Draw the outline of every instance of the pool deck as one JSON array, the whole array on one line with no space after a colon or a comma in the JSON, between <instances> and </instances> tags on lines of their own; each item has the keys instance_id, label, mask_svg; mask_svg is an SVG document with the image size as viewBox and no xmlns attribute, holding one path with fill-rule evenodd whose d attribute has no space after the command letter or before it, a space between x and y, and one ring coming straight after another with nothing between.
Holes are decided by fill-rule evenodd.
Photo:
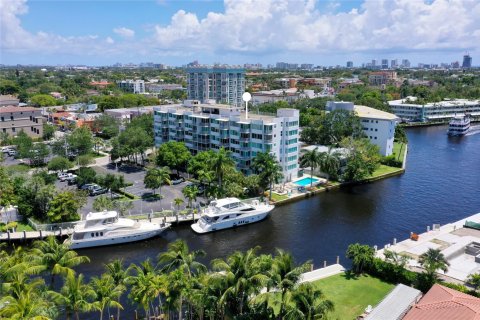
<instances>
[{"instance_id":1,"label":"pool deck","mask_svg":"<svg viewBox=\"0 0 480 320\"><path fill-rule=\"evenodd\" d=\"M387 244L381 249L376 252L376 256L385 259L384 252L385 249L399 253L405 254L411 258L408 263L409 268L415 271L423 270L417 260L420 255L424 253L429 249L440 249L450 264L447 273L439 272L439 275L452 282L462 283L467 279L470 274L480 272L480 263L475 262L475 257L465 253L465 247L472 242L480 242L480 230L477 230L463 227L466 220L480 223L480 212L464 219L435 228L428 226L426 232L420 234L417 241L411 240L410 238L397 243Z\"/></svg>"}]
</instances>

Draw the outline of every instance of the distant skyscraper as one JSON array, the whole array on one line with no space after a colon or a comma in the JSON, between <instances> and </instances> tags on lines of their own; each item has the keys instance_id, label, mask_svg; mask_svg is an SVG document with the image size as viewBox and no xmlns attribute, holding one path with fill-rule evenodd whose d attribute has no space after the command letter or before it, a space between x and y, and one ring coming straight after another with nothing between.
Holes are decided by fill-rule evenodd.
<instances>
[{"instance_id":1,"label":"distant skyscraper","mask_svg":"<svg viewBox=\"0 0 480 320\"><path fill-rule=\"evenodd\" d=\"M384 69L388 69L388 59L382 59L381 62L381 68Z\"/></svg>"},{"instance_id":2,"label":"distant skyscraper","mask_svg":"<svg viewBox=\"0 0 480 320\"><path fill-rule=\"evenodd\" d=\"M353 62L351 61L347 61L347 65L346 63L347 68L353 68Z\"/></svg>"},{"instance_id":3,"label":"distant skyscraper","mask_svg":"<svg viewBox=\"0 0 480 320\"><path fill-rule=\"evenodd\" d=\"M372 68L376 68L378 65L378 63L376 59L372 59L371 66Z\"/></svg>"},{"instance_id":4,"label":"distant skyscraper","mask_svg":"<svg viewBox=\"0 0 480 320\"><path fill-rule=\"evenodd\" d=\"M394 69L398 67L398 60L396 59L392 59L391 61L391 65L390 65L392 69Z\"/></svg>"},{"instance_id":5,"label":"distant skyscraper","mask_svg":"<svg viewBox=\"0 0 480 320\"><path fill-rule=\"evenodd\" d=\"M214 99L217 103L221 103L239 106L242 106L242 96L245 90L245 69L242 68L219 65L220 66L196 66L187 68L187 87L188 99L191 99L204 101Z\"/></svg>"},{"instance_id":6,"label":"distant skyscraper","mask_svg":"<svg viewBox=\"0 0 480 320\"><path fill-rule=\"evenodd\" d=\"M402 62L402 67L406 68L410 68L410 61L407 59L403 59Z\"/></svg>"},{"instance_id":7,"label":"distant skyscraper","mask_svg":"<svg viewBox=\"0 0 480 320\"><path fill-rule=\"evenodd\" d=\"M462 68L471 68L472 64L472 57L468 54L467 54L463 56L463 59Z\"/></svg>"}]
</instances>

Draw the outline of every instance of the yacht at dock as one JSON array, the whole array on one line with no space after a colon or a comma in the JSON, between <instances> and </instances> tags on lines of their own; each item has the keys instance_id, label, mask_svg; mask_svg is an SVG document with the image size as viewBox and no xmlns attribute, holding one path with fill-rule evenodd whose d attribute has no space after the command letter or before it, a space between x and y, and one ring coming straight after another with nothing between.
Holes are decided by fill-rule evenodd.
<instances>
[{"instance_id":1,"label":"yacht at dock","mask_svg":"<svg viewBox=\"0 0 480 320\"><path fill-rule=\"evenodd\" d=\"M73 234L69 238L65 240L65 243L70 245L70 249L75 249L111 245L132 242L143 240L157 236L170 226L170 223L159 224L146 221L136 221L124 218L119 218L118 212L114 211L90 212L86 217L86 219L75 226Z\"/></svg>"},{"instance_id":2,"label":"yacht at dock","mask_svg":"<svg viewBox=\"0 0 480 320\"><path fill-rule=\"evenodd\" d=\"M206 233L224 229L236 227L260 221L266 218L270 211L274 210L274 205L272 205L255 200L250 203L234 198L226 198L212 201L207 208L203 209L201 218L195 223L190 226L196 233Z\"/></svg>"}]
</instances>

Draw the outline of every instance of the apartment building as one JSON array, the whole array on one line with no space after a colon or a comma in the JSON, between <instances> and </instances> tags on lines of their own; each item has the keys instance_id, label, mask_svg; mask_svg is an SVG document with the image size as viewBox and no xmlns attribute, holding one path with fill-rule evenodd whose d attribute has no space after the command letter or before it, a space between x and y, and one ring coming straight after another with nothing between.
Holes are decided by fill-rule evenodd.
<instances>
[{"instance_id":1,"label":"apartment building","mask_svg":"<svg viewBox=\"0 0 480 320\"><path fill-rule=\"evenodd\" d=\"M369 84L373 86L379 86L389 84L397 80L397 72L393 71L381 71L377 72L371 72L369 75Z\"/></svg>"},{"instance_id":2,"label":"apartment building","mask_svg":"<svg viewBox=\"0 0 480 320\"><path fill-rule=\"evenodd\" d=\"M238 67L233 67L225 65L217 65L213 66L194 66L186 68L187 78L187 95L189 100L198 100L205 102L212 99L219 103L237 106L242 106L242 95L245 91L245 69Z\"/></svg>"},{"instance_id":3,"label":"apartment building","mask_svg":"<svg viewBox=\"0 0 480 320\"><path fill-rule=\"evenodd\" d=\"M274 154L281 165L285 181L290 181L298 176L299 130L299 111L294 109L279 109L275 115L255 114L251 112L247 114L242 108L217 103L203 104L196 100L186 100L183 104L175 105L166 105L154 107L154 121L155 141L156 147L168 141L184 142L188 149L194 154L201 151L218 150L222 147L231 151L238 169L247 175L253 172L251 168L252 162L258 152L268 152Z\"/></svg>"},{"instance_id":4,"label":"apartment building","mask_svg":"<svg viewBox=\"0 0 480 320\"><path fill-rule=\"evenodd\" d=\"M19 98L18 100L15 96L9 95L0 95L0 107L9 106L18 106L19 104Z\"/></svg>"},{"instance_id":5,"label":"apartment building","mask_svg":"<svg viewBox=\"0 0 480 320\"><path fill-rule=\"evenodd\" d=\"M34 138L42 137L43 133L43 122L42 111L43 110L31 107L24 107L9 106L5 107L0 107L0 132L7 133L11 136L15 136L22 130L28 135Z\"/></svg>"},{"instance_id":6,"label":"apartment building","mask_svg":"<svg viewBox=\"0 0 480 320\"><path fill-rule=\"evenodd\" d=\"M388 101L388 103L393 113L403 120L406 121L418 121L422 122L437 121L448 121L456 115L461 115L468 114L476 117L480 116L480 100L454 99L437 102L422 104L416 103L417 99L418 98L409 96L403 99Z\"/></svg>"},{"instance_id":7,"label":"apartment building","mask_svg":"<svg viewBox=\"0 0 480 320\"><path fill-rule=\"evenodd\" d=\"M117 85L118 87L126 92L137 94L141 94L145 93L145 84L144 80L124 80L120 81L117 81Z\"/></svg>"},{"instance_id":8,"label":"apartment building","mask_svg":"<svg viewBox=\"0 0 480 320\"><path fill-rule=\"evenodd\" d=\"M341 109L350 111L354 111L361 121L365 135L368 137L371 142L379 147L380 154L384 156L392 155L393 151L395 128L400 119L396 115L365 106L355 105L351 102L339 102L329 101L327 104L327 110L331 111Z\"/></svg>"}]
</instances>

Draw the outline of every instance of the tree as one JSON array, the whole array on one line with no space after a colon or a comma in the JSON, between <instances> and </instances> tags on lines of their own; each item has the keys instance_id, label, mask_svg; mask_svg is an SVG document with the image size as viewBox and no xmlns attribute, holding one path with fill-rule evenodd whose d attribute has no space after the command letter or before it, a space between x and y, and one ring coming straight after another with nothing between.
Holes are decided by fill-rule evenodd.
<instances>
[{"instance_id":1,"label":"tree","mask_svg":"<svg viewBox=\"0 0 480 320\"><path fill-rule=\"evenodd\" d=\"M272 195L272 191L274 183L279 183L283 176L281 167L275 158L272 154L259 152L256 156L253 162L252 166L259 175L260 181L264 184L261 186L265 189L267 185L270 189L269 194L269 198L271 201Z\"/></svg>"},{"instance_id":2,"label":"tree","mask_svg":"<svg viewBox=\"0 0 480 320\"><path fill-rule=\"evenodd\" d=\"M320 153L319 157L320 159L319 163L320 171L321 171L327 174L329 179L331 178L336 179L338 175L338 173L340 169L340 154L337 152L332 152L332 148L330 146L328 150L329 151Z\"/></svg>"},{"instance_id":3,"label":"tree","mask_svg":"<svg viewBox=\"0 0 480 320\"><path fill-rule=\"evenodd\" d=\"M379 147L373 144L366 138L354 140L353 138L345 138L341 143L342 146L348 150L347 163L343 176L344 180L349 181L360 181L371 175L379 167L380 160Z\"/></svg>"},{"instance_id":4,"label":"tree","mask_svg":"<svg viewBox=\"0 0 480 320\"><path fill-rule=\"evenodd\" d=\"M184 240L178 239L168 245L168 250L165 252L158 255L158 261L163 271L169 272L173 270L180 269L184 273L190 278L195 275L201 273L206 272L206 267L195 259L206 256L204 250L198 250L190 251L190 250L187 244Z\"/></svg>"},{"instance_id":5,"label":"tree","mask_svg":"<svg viewBox=\"0 0 480 320\"><path fill-rule=\"evenodd\" d=\"M56 304L65 308L65 312L68 320L73 315L79 320L79 313L92 310L92 301L95 296L95 293L89 284L84 283L84 278L82 274L76 276L72 273L68 273L66 277L65 282L59 293L57 292L52 292L52 297Z\"/></svg>"},{"instance_id":6,"label":"tree","mask_svg":"<svg viewBox=\"0 0 480 320\"><path fill-rule=\"evenodd\" d=\"M161 209L161 197L162 199L161 191L161 187L165 184L171 185L170 175L170 171L168 167L164 167L162 168L157 168L149 169L146 174L144 178L144 183L146 187L152 189L155 195L155 189L159 188L159 205Z\"/></svg>"},{"instance_id":7,"label":"tree","mask_svg":"<svg viewBox=\"0 0 480 320\"><path fill-rule=\"evenodd\" d=\"M478 273L473 273L475 274L470 274L467 280L467 284L473 287L476 292L480 287L480 274Z\"/></svg>"},{"instance_id":8,"label":"tree","mask_svg":"<svg viewBox=\"0 0 480 320\"><path fill-rule=\"evenodd\" d=\"M356 243L348 246L346 253L347 258L352 260L352 267L355 273L359 274L362 273L365 268L369 266L373 261L375 252L373 248L367 245L363 245Z\"/></svg>"},{"instance_id":9,"label":"tree","mask_svg":"<svg viewBox=\"0 0 480 320\"><path fill-rule=\"evenodd\" d=\"M185 198L187 199L189 208L192 208L194 200L195 202L198 194L198 187L194 185L190 185L183 188L182 192Z\"/></svg>"},{"instance_id":10,"label":"tree","mask_svg":"<svg viewBox=\"0 0 480 320\"><path fill-rule=\"evenodd\" d=\"M218 185L220 189L221 193L223 191L223 187L222 182L225 172L230 168L235 166L235 163L231 156L232 152L223 148L224 147L220 148L218 152L216 152L214 157L213 157L211 165L214 169L218 180Z\"/></svg>"},{"instance_id":11,"label":"tree","mask_svg":"<svg viewBox=\"0 0 480 320\"><path fill-rule=\"evenodd\" d=\"M56 127L53 125L46 123L44 123L43 126L43 133L42 137L44 141L45 141L49 140L53 138L56 130Z\"/></svg>"},{"instance_id":12,"label":"tree","mask_svg":"<svg viewBox=\"0 0 480 320\"><path fill-rule=\"evenodd\" d=\"M134 208L133 202L129 201L125 201L115 200L114 199L113 204L114 209L118 211L120 216L125 216L126 212Z\"/></svg>"},{"instance_id":13,"label":"tree","mask_svg":"<svg viewBox=\"0 0 480 320\"><path fill-rule=\"evenodd\" d=\"M304 168L306 167L310 167L311 171L311 182L310 187L313 187L313 173L316 167L320 165L321 161L321 156L319 152L318 153L318 148L314 148L316 149L306 151L302 156L300 160L300 166Z\"/></svg>"},{"instance_id":14,"label":"tree","mask_svg":"<svg viewBox=\"0 0 480 320\"><path fill-rule=\"evenodd\" d=\"M29 158L31 155L31 150L33 147L33 139L26 134L23 130L21 130L14 139L12 143L16 146L17 152L17 157L20 158Z\"/></svg>"},{"instance_id":15,"label":"tree","mask_svg":"<svg viewBox=\"0 0 480 320\"><path fill-rule=\"evenodd\" d=\"M78 211L82 206L86 204L86 197L84 193L80 192L64 191L59 193L54 197L50 203L48 212L47 213L50 221L54 223L58 222L62 222L75 221L80 219L80 216L78 215Z\"/></svg>"},{"instance_id":16,"label":"tree","mask_svg":"<svg viewBox=\"0 0 480 320\"><path fill-rule=\"evenodd\" d=\"M27 152L27 157L30 161L30 165L33 166L39 166L44 164L46 159L49 155L50 151L46 145L42 143L37 143L32 146L32 148Z\"/></svg>"},{"instance_id":17,"label":"tree","mask_svg":"<svg viewBox=\"0 0 480 320\"><path fill-rule=\"evenodd\" d=\"M439 249L434 249L430 248L424 253L419 257L419 261L422 266L428 274L434 276L438 269L443 271L447 273L449 264L447 260L443 254Z\"/></svg>"},{"instance_id":18,"label":"tree","mask_svg":"<svg viewBox=\"0 0 480 320\"><path fill-rule=\"evenodd\" d=\"M38 266L39 271L45 273L50 276L50 287L53 288L55 277L55 275L73 275L74 273L72 268L86 262L90 261L88 257L84 256L80 256L74 251L69 249L68 245L58 242L54 236L48 238L44 241L36 241L32 250L33 254L34 264Z\"/></svg>"},{"instance_id":19,"label":"tree","mask_svg":"<svg viewBox=\"0 0 480 320\"><path fill-rule=\"evenodd\" d=\"M16 196L12 179L9 176L6 171L6 167L0 166L0 207L6 206L6 207L14 203L15 203L17 197Z\"/></svg>"},{"instance_id":20,"label":"tree","mask_svg":"<svg viewBox=\"0 0 480 320\"><path fill-rule=\"evenodd\" d=\"M286 309L285 318L289 320L303 319L307 320L322 319L326 318L328 312L334 311L334 304L330 300L326 300L321 290L316 288L311 283L303 283L294 289L291 295L290 304Z\"/></svg>"},{"instance_id":21,"label":"tree","mask_svg":"<svg viewBox=\"0 0 480 320\"><path fill-rule=\"evenodd\" d=\"M124 309L119 301L120 297L125 289L123 285L116 285L113 279L110 275L103 273L101 277L94 277L91 281L91 287L95 295L92 307L100 312L100 320L104 319L103 318L103 313L106 307L108 311L108 319L110 319L110 308L115 307L118 309Z\"/></svg>"},{"instance_id":22,"label":"tree","mask_svg":"<svg viewBox=\"0 0 480 320\"><path fill-rule=\"evenodd\" d=\"M48 164L48 170L55 171L63 171L72 168L73 165L72 164L69 160L63 157L59 156L58 156L51 159Z\"/></svg>"},{"instance_id":23,"label":"tree","mask_svg":"<svg viewBox=\"0 0 480 320\"><path fill-rule=\"evenodd\" d=\"M96 173L93 168L87 167L80 167L77 172L77 176L76 180L78 185L81 186L88 183L92 183L95 182L96 177Z\"/></svg>"},{"instance_id":24,"label":"tree","mask_svg":"<svg viewBox=\"0 0 480 320\"><path fill-rule=\"evenodd\" d=\"M180 170L185 170L187 164L191 157L191 154L187 148L184 143L180 142L172 141L162 144L158 149L156 159L156 164L159 166L167 166L177 171L177 175Z\"/></svg>"},{"instance_id":25,"label":"tree","mask_svg":"<svg viewBox=\"0 0 480 320\"><path fill-rule=\"evenodd\" d=\"M93 145L93 141L92 134L89 128L85 126L75 129L67 138L67 142L69 146L70 150L80 155L84 155L92 151Z\"/></svg>"},{"instance_id":26,"label":"tree","mask_svg":"<svg viewBox=\"0 0 480 320\"><path fill-rule=\"evenodd\" d=\"M93 158L90 154L85 154L83 155L79 155L77 158L77 163L79 167L85 167L89 165L94 163L95 162Z\"/></svg>"},{"instance_id":27,"label":"tree","mask_svg":"<svg viewBox=\"0 0 480 320\"><path fill-rule=\"evenodd\" d=\"M128 275L128 271L124 268L122 259L116 259L105 265L107 274L112 278L115 287L120 289L124 289L120 292L119 300L126 288L125 282ZM117 315L116 319L120 319L120 306L117 306Z\"/></svg>"},{"instance_id":28,"label":"tree","mask_svg":"<svg viewBox=\"0 0 480 320\"><path fill-rule=\"evenodd\" d=\"M96 118L93 124L93 131L99 136L101 136L108 139L112 138L118 135L119 133L120 122L115 118L111 116L106 114L102 114L100 117Z\"/></svg>"},{"instance_id":29,"label":"tree","mask_svg":"<svg viewBox=\"0 0 480 320\"><path fill-rule=\"evenodd\" d=\"M110 198L106 196L100 196L96 198L95 198L92 205L93 209L97 211L112 210L114 207L114 203L111 198Z\"/></svg>"},{"instance_id":30,"label":"tree","mask_svg":"<svg viewBox=\"0 0 480 320\"><path fill-rule=\"evenodd\" d=\"M12 95L18 93L20 90L20 88L16 82L11 80L2 79L1 81L0 79L0 94L5 95Z\"/></svg>"},{"instance_id":31,"label":"tree","mask_svg":"<svg viewBox=\"0 0 480 320\"><path fill-rule=\"evenodd\" d=\"M40 107L54 106L58 104L57 103L56 99L49 95L45 94L38 94L31 97L30 102L33 106Z\"/></svg>"},{"instance_id":32,"label":"tree","mask_svg":"<svg viewBox=\"0 0 480 320\"><path fill-rule=\"evenodd\" d=\"M116 175L108 173L105 176L97 178L97 182L103 187L109 190L111 198L113 197L113 191L117 191L124 187L126 184L125 180L123 175Z\"/></svg>"},{"instance_id":33,"label":"tree","mask_svg":"<svg viewBox=\"0 0 480 320\"><path fill-rule=\"evenodd\" d=\"M173 202L177 209L177 215L180 211L180 207L184 202L184 200L180 198L175 198Z\"/></svg>"}]
</instances>

